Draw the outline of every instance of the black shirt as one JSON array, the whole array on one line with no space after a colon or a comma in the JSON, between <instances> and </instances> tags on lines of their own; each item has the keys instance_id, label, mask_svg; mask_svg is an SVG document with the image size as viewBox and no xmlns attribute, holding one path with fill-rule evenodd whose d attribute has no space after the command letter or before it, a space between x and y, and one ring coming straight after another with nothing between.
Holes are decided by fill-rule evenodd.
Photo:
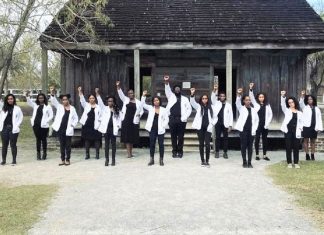
<instances>
[{"instance_id":1,"label":"black shirt","mask_svg":"<svg viewBox=\"0 0 324 235\"><path fill-rule=\"evenodd\" d=\"M201 106L202 110L203 108L202 124L201 128L203 129L207 129L207 128L209 124L208 115L208 107L206 106Z\"/></svg>"},{"instance_id":2,"label":"black shirt","mask_svg":"<svg viewBox=\"0 0 324 235\"><path fill-rule=\"evenodd\" d=\"M153 122L152 126L152 130L158 131L158 122L159 114L155 113Z\"/></svg>"},{"instance_id":3,"label":"black shirt","mask_svg":"<svg viewBox=\"0 0 324 235\"><path fill-rule=\"evenodd\" d=\"M316 118L315 107L312 107L311 110L312 110L311 125L310 127L314 129L315 127L316 122Z\"/></svg>"},{"instance_id":4,"label":"black shirt","mask_svg":"<svg viewBox=\"0 0 324 235\"><path fill-rule=\"evenodd\" d=\"M266 105L263 104L262 106L260 103L260 108L258 112L259 120L259 127L264 127L265 125L266 109Z\"/></svg>"},{"instance_id":5,"label":"black shirt","mask_svg":"<svg viewBox=\"0 0 324 235\"><path fill-rule=\"evenodd\" d=\"M297 113L293 113L292 119L290 121L287 126L288 130L288 132L296 132L297 122Z\"/></svg>"},{"instance_id":6,"label":"black shirt","mask_svg":"<svg viewBox=\"0 0 324 235\"><path fill-rule=\"evenodd\" d=\"M41 126L41 122L43 115L43 111L44 105L39 105L39 108L38 106L34 122L34 126Z\"/></svg>"},{"instance_id":7,"label":"black shirt","mask_svg":"<svg viewBox=\"0 0 324 235\"><path fill-rule=\"evenodd\" d=\"M224 124L224 113L225 103L222 103L222 107L219 112L218 115L218 124Z\"/></svg>"},{"instance_id":8,"label":"black shirt","mask_svg":"<svg viewBox=\"0 0 324 235\"><path fill-rule=\"evenodd\" d=\"M113 128L113 113L111 110L111 113L107 128L107 131L110 130L114 129Z\"/></svg>"},{"instance_id":9,"label":"black shirt","mask_svg":"<svg viewBox=\"0 0 324 235\"><path fill-rule=\"evenodd\" d=\"M12 126L12 122L13 112L14 106L8 106L7 114L6 118L4 122L4 126L10 126L8 125Z\"/></svg>"},{"instance_id":10,"label":"black shirt","mask_svg":"<svg viewBox=\"0 0 324 235\"><path fill-rule=\"evenodd\" d=\"M65 108L65 112L62 118L61 124L59 130L59 132L66 133L66 131L68 123L70 112L70 110L66 110Z\"/></svg>"},{"instance_id":11,"label":"black shirt","mask_svg":"<svg viewBox=\"0 0 324 235\"><path fill-rule=\"evenodd\" d=\"M248 112L248 116L244 126L243 131L250 132L252 131L252 113L251 108L247 108Z\"/></svg>"},{"instance_id":12,"label":"black shirt","mask_svg":"<svg viewBox=\"0 0 324 235\"><path fill-rule=\"evenodd\" d=\"M170 111L170 115L173 117L181 117L181 95L177 96L176 95L177 101L171 108Z\"/></svg>"}]
</instances>

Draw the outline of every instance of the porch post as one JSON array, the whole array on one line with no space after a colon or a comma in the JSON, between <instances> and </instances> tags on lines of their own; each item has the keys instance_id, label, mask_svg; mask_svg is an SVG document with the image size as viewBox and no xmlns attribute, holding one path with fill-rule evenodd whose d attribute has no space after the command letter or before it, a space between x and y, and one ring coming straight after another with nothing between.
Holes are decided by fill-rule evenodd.
<instances>
[{"instance_id":1,"label":"porch post","mask_svg":"<svg viewBox=\"0 0 324 235\"><path fill-rule=\"evenodd\" d=\"M42 53L41 57L42 59L41 70L42 88L42 92L45 94L47 94L48 88L48 50L43 48L42 49Z\"/></svg>"},{"instance_id":2,"label":"porch post","mask_svg":"<svg viewBox=\"0 0 324 235\"><path fill-rule=\"evenodd\" d=\"M139 49L135 49L134 52L134 87L135 97L139 99L140 99L141 96L140 91L140 54Z\"/></svg>"},{"instance_id":3,"label":"porch post","mask_svg":"<svg viewBox=\"0 0 324 235\"><path fill-rule=\"evenodd\" d=\"M232 84L232 50L228 50L230 49L226 50L226 96L229 103L232 103L232 93L233 89Z\"/></svg>"}]
</instances>

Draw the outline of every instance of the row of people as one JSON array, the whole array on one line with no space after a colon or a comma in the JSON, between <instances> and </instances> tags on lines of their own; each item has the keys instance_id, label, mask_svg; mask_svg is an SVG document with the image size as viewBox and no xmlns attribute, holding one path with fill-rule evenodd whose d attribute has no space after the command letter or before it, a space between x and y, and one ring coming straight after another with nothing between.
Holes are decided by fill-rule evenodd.
<instances>
[{"instance_id":1,"label":"row of people","mask_svg":"<svg viewBox=\"0 0 324 235\"><path fill-rule=\"evenodd\" d=\"M133 157L132 150L133 144L138 143L139 133L139 122L145 108L149 113L145 128L150 134L150 160L148 165L154 165L155 140L158 139L160 156L160 165L164 165L163 159L164 153L164 135L167 127L170 128L172 144L172 156L181 158L183 154L184 133L188 119L193 108L197 111L192 126L197 131L201 161L202 166L209 166L210 150L210 140L214 127L216 135L216 146L215 157L219 158L220 146L220 138L222 134L224 140L223 157L228 158L227 152L228 148L228 134L231 130L233 125L233 110L230 103L226 102L226 94L222 92L218 93L218 87L216 83L210 99L207 93L201 96L198 103L195 99L195 89L191 88L190 100L181 94L181 87L175 85L172 92L169 82L169 76L164 76L165 92L168 102L166 108L161 107L161 97L153 96L152 105L146 104L147 91L144 91L141 100L135 99L133 90L129 90L126 97L120 87L120 81L116 82L117 92L124 105L120 111L114 96L106 97L105 104L99 93L99 89L95 88L95 94L88 95L88 103L83 94L82 87L78 88L80 102L84 110L80 120L82 127L82 137L85 141L86 159L90 158L89 149L92 141L96 149L96 158L99 159L99 150L103 133L105 137L105 165L109 166L109 149L111 143L112 149L112 161L111 165L115 166L116 146L116 137L121 127L121 141L126 144L128 157ZM289 168L292 167L292 151L294 155L294 166L299 169L299 141L303 132L306 160L314 159L315 143L317 132L323 130L320 110L316 106L316 97L306 96L303 92L299 103L295 97L286 98L286 93L282 91L281 106L285 116L281 129L285 133L287 162ZM267 156L267 141L268 129L273 116L271 108L264 93L260 93L254 96L254 84L251 82L248 95L243 95L243 88L237 90L236 105L239 115L235 128L240 132L241 151L243 163L243 167L252 168L253 143L255 139L256 160L260 160L259 153L259 142L262 135L263 151L263 160L270 160ZM61 103L56 98L54 88L50 88L50 101L57 111L52 127L58 133L62 162L58 165L70 165L71 141L75 127L79 121L75 108L69 103L70 95L60 95ZM15 103L15 97L7 94L1 113L0 124L3 145L2 152L2 164L6 164L6 158L9 141L11 146L14 165L16 162L17 149L16 144L20 126L23 116L21 110ZM46 159L47 153L47 138L50 122L53 118L53 109L48 105L47 98L43 93L38 95L35 103L31 101L27 93L27 103L34 108L31 120L36 139L37 159ZM311 143L311 156L309 156L308 149L309 139ZM303 107L303 112L299 112L299 105ZM41 145L44 149L41 156Z\"/></svg>"}]
</instances>

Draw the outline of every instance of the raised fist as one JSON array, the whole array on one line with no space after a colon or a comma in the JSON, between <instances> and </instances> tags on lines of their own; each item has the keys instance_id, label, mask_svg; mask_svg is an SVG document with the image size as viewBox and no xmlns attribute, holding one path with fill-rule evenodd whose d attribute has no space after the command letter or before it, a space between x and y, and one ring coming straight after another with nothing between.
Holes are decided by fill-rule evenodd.
<instances>
[{"instance_id":1,"label":"raised fist","mask_svg":"<svg viewBox=\"0 0 324 235\"><path fill-rule=\"evenodd\" d=\"M301 96L305 96L306 95L306 91L304 90L301 91Z\"/></svg>"},{"instance_id":2,"label":"raised fist","mask_svg":"<svg viewBox=\"0 0 324 235\"><path fill-rule=\"evenodd\" d=\"M164 77L164 81L168 82L170 78L168 77L170 76L166 75Z\"/></svg>"},{"instance_id":3,"label":"raised fist","mask_svg":"<svg viewBox=\"0 0 324 235\"><path fill-rule=\"evenodd\" d=\"M250 90L252 90L254 86L254 83L250 83L249 86Z\"/></svg>"},{"instance_id":4,"label":"raised fist","mask_svg":"<svg viewBox=\"0 0 324 235\"><path fill-rule=\"evenodd\" d=\"M146 97L148 92L146 91L148 90L144 90L142 96Z\"/></svg>"},{"instance_id":5,"label":"raised fist","mask_svg":"<svg viewBox=\"0 0 324 235\"><path fill-rule=\"evenodd\" d=\"M195 88L191 88L190 91L191 91L191 95L194 95L195 93Z\"/></svg>"},{"instance_id":6,"label":"raised fist","mask_svg":"<svg viewBox=\"0 0 324 235\"><path fill-rule=\"evenodd\" d=\"M214 84L214 91L217 91L218 89L218 84Z\"/></svg>"},{"instance_id":7,"label":"raised fist","mask_svg":"<svg viewBox=\"0 0 324 235\"><path fill-rule=\"evenodd\" d=\"M120 87L118 86L120 86L120 81L116 81L116 86Z\"/></svg>"},{"instance_id":8,"label":"raised fist","mask_svg":"<svg viewBox=\"0 0 324 235\"><path fill-rule=\"evenodd\" d=\"M286 94L286 91L282 90L284 91L281 91L281 96L283 96L283 98Z\"/></svg>"},{"instance_id":9,"label":"raised fist","mask_svg":"<svg viewBox=\"0 0 324 235\"><path fill-rule=\"evenodd\" d=\"M237 90L237 94L240 95L243 93L243 88L238 88Z\"/></svg>"},{"instance_id":10,"label":"raised fist","mask_svg":"<svg viewBox=\"0 0 324 235\"><path fill-rule=\"evenodd\" d=\"M95 93L98 94L99 94L99 88L95 88Z\"/></svg>"}]
</instances>

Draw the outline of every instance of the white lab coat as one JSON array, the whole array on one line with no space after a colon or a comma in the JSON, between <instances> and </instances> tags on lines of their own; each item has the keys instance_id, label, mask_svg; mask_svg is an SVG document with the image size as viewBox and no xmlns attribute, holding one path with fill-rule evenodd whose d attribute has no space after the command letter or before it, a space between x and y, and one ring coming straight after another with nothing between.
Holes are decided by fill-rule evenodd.
<instances>
[{"instance_id":1,"label":"white lab coat","mask_svg":"<svg viewBox=\"0 0 324 235\"><path fill-rule=\"evenodd\" d=\"M305 105L304 100L305 99L300 98L300 101L299 101L301 109L302 109L303 113L302 117L303 121L303 126L305 127L309 127L311 126L312 110L310 106L309 105ZM315 110L315 131L323 131L323 128L322 115L320 110L316 105Z\"/></svg>"},{"instance_id":2,"label":"white lab coat","mask_svg":"<svg viewBox=\"0 0 324 235\"><path fill-rule=\"evenodd\" d=\"M242 106L241 102L241 98L239 95L236 99L236 106L239 112L239 117L235 126L235 129L241 132L243 132L243 130L249 114L248 109L244 106ZM251 107L252 128L251 132L252 136L255 136L259 123L259 118L257 112L255 108Z\"/></svg>"},{"instance_id":3,"label":"white lab coat","mask_svg":"<svg viewBox=\"0 0 324 235\"><path fill-rule=\"evenodd\" d=\"M88 118L88 114L91 110L92 108L90 103L86 102L86 101L83 95L80 96L80 101L81 105L84 109L84 111L81 117L80 122L84 126ZM100 106L96 104L94 111L95 114L94 127L95 130L98 130L100 124L99 119L100 121L101 110Z\"/></svg>"},{"instance_id":4,"label":"white lab coat","mask_svg":"<svg viewBox=\"0 0 324 235\"><path fill-rule=\"evenodd\" d=\"M286 98L282 97L281 98L281 108L285 116L282 124L280 129L281 129L282 132L287 133L288 133L288 128L287 126L291 120L293 116L293 112L286 106ZM303 121L302 118L302 112L298 111L297 112L297 119L296 134L296 138L302 138Z\"/></svg>"},{"instance_id":5,"label":"white lab coat","mask_svg":"<svg viewBox=\"0 0 324 235\"><path fill-rule=\"evenodd\" d=\"M264 128L267 129L268 129L273 117L273 113L270 104L267 104L265 108L265 123ZM260 110L261 106L256 100L254 95L253 91L250 90L249 92L249 96L253 105L257 112Z\"/></svg>"},{"instance_id":6,"label":"white lab coat","mask_svg":"<svg viewBox=\"0 0 324 235\"><path fill-rule=\"evenodd\" d=\"M43 112L41 123L41 128L49 128L49 123L53 118L53 110L51 106L49 105L44 105L42 112ZM39 105L38 105L29 98L31 97L27 97L27 104L33 108L33 112L32 116L30 120L31 120L31 125L34 126L34 123L37 112Z\"/></svg>"},{"instance_id":7,"label":"white lab coat","mask_svg":"<svg viewBox=\"0 0 324 235\"><path fill-rule=\"evenodd\" d=\"M232 106L230 103L226 102L225 104L224 111L224 123L225 128L228 128L233 126L233 111ZM218 121L218 117L217 117L222 107L222 102L217 99L218 95L216 92L212 92L211 97L211 101L214 106L214 114L216 121L216 125Z\"/></svg>"},{"instance_id":8,"label":"white lab coat","mask_svg":"<svg viewBox=\"0 0 324 235\"><path fill-rule=\"evenodd\" d=\"M13 109L12 118L12 133L15 134L20 132L20 126L23 120L23 114L20 107L16 105L15 105ZM8 112L4 112L2 108L3 108L3 102L1 99L0 104L0 110L1 108L0 117L0 132L2 131L4 126L4 122L8 114Z\"/></svg>"},{"instance_id":9,"label":"white lab coat","mask_svg":"<svg viewBox=\"0 0 324 235\"><path fill-rule=\"evenodd\" d=\"M140 101L137 99L135 99L136 107L136 111L134 116L133 121L134 124L138 124L140 123L140 119L144 111ZM127 107L126 107L128 103L129 105L130 100L129 97L125 96L122 90L120 89L118 89L118 94L120 98L123 103L122 112L122 121L124 120L126 112Z\"/></svg>"}]
</instances>

